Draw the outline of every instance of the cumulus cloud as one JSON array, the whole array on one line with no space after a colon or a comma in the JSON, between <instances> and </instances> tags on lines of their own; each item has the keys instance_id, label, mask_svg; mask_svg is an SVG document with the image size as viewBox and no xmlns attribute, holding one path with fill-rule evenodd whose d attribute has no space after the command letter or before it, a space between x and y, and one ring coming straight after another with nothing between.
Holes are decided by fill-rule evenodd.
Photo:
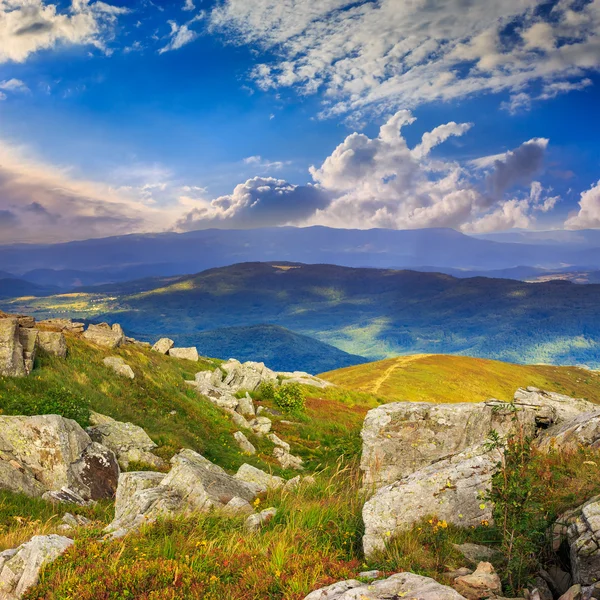
<instances>
[{"instance_id":1,"label":"cumulus cloud","mask_svg":"<svg viewBox=\"0 0 600 600\"><path fill-rule=\"evenodd\" d=\"M42 0L0 0L0 63L11 61L16 62L23 62L32 54L41 50L47 50L62 45L92 45L102 50L106 50L106 42L113 36L113 27L118 16L130 12L127 8L117 7L100 1L92 2L88 0L72 0L69 9L63 9L57 4L49 3Z\"/></svg>"},{"instance_id":2,"label":"cumulus cloud","mask_svg":"<svg viewBox=\"0 0 600 600\"><path fill-rule=\"evenodd\" d=\"M252 75L263 89L295 87L308 94L321 90L326 97L323 115L355 113L370 109L410 108L426 102L455 99L483 92L511 92L513 111L531 98L527 88L536 82L543 85L540 99L588 86L585 74L600 68L600 1L559 0L549 12L537 9L548 4L543 0L440 0L436 2L400 2L393 0L358 2L351 0L299 0L283 3L278 0L224 0L211 11L211 28L226 33L234 43L258 45L275 55L275 60L257 65Z\"/></svg>"},{"instance_id":3,"label":"cumulus cloud","mask_svg":"<svg viewBox=\"0 0 600 600\"><path fill-rule=\"evenodd\" d=\"M233 194L220 197L192 211L177 223L177 227L184 230L214 226L250 227L259 225L310 224L360 228L382 227L391 228L451 227L478 232L526 226L535 221L535 214L552 210L559 197L549 197L548 193L534 177L541 170L548 139L534 139L509 152L465 165L442 160L432 155L433 149L453 136L461 136L470 130L471 124L450 122L423 134L420 142L411 149L401 131L416 120L408 110L401 110L391 117L373 138L361 133L350 134L320 165L309 168L313 183L307 186L297 186L278 179L255 177L236 187ZM260 164L260 157L249 157L246 164Z\"/></svg>"},{"instance_id":4,"label":"cumulus cloud","mask_svg":"<svg viewBox=\"0 0 600 600\"><path fill-rule=\"evenodd\" d=\"M565 227L568 229L600 228L600 180L585 192L581 193L579 205L580 209L577 213L569 217L565 223Z\"/></svg>"},{"instance_id":5,"label":"cumulus cloud","mask_svg":"<svg viewBox=\"0 0 600 600\"><path fill-rule=\"evenodd\" d=\"M193 1L194 0L185 0L185 2L182 8L182 10L187 11L192 11L195 9L195 5Z\"/></svg>"}]
</instances>

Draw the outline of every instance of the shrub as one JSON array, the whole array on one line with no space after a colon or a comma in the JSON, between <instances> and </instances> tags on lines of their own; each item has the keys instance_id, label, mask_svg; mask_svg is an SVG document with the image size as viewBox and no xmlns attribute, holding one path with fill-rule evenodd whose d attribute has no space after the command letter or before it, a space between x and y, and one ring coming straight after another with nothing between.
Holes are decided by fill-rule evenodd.
<instances>
[{"instance_id":1,"label":"shrub","mask_svg":"<svg viewBox=\"0 0 600 600\"><path fill-rule=\"evenodd\" d=\"M263 381L260 385L255 394L255 399L259 400L263 400L272 401L275 399L275 387L272 381Z\"/></svg>"},{"instance_id":2,"label":"shrub","mask_svg":"<svg viewBox=\"0 0 600 600\"><path fill-rule=\"evenodd\" d=\"M295 383L281 385L274 393L274 402L279 408L285 411L291 412L304 410L305 406L304 395L299 384Z\"/></svg>"}]
</instances>

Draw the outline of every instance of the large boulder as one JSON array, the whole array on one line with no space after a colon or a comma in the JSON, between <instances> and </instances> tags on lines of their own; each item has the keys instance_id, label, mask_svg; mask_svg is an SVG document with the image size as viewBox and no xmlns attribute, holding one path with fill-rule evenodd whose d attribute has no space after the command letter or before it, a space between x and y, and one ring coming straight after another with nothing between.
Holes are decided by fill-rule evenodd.
<instances>
[{"instance_id":1,"label":"large boulder","mask_svg":"<svg viewBox=\"0 0 600 600\"><path fill-rule=\"evenodd\" d=\"M73 322L72 320L64 318L52 318L44 320L38 322L38 324L42 329L51 331L76 333L83 333L86 324L79 322Z\"/></svg>"},{"instance_id":2,"label":"large boulder","mask_svg":"<svg viewBox=\"0 0 600 600\"><path fill-rule=\"evenodd\" d=\"M280 477L272 475L253 466L248 464L243 464L238 470L234 477L238 480L246 484L257 494L263 493L269 490L273 490L278 489L285 484L285 480Z\"/></svg>"},{"instance_id":3,"label":"large boulder","mask_svg":"<svg viewBox=\"0 0 600 600\"><path fill-rule=\"evenodd\" d=\"M168 355L175 358L189 360L189 361L198 362L199 358L199 355L196 347L188 347L186 348L172 348L168 351Z\"/></svg>"},{"instance_id":4,"label":"large boulder","mask_svg":"<svg viewBox=\"0 0 600 600\"><path fill-rule=\"evenodd\" d=\"M268 381L277 382L277 374L262 363L249 361L241 364L238 360L231 359L222 364L220 369L225 373L224 377L222 381L222 385L228 388L234 393L241 390L246 390L250 392L257 390L261 383Z\"/></svg>"},{"instance_id":5,"label":"large boulder","mask_svg":"<svg viewBox=\"0 0 600 600\"><path fill-rule=\"evenodd\" d=\"M134 379L135 375L133 370L130 365L126 363L124 359L120 357L116 357L105 357L103 360L104 365L112 369L115 373L119 375L130 379Z\"/></svg>"},{"instance_id":6,"label":"large boulder","mask_svg":"<svg viewBox=\"0 0 600 600\"><path fill-rule=\"evenodd\" d=\"M536 442L537 447L544 452L548 452L554 449L561 451L575 451L582 446L595 449L600 448L600 410L595 412L583 413L570 420L558 425L551 427L542 433Z\"/></svg>"},{"instance_id":7,"label":"large boulder","mask_svg":"<svg viewBox=\"0 0 600 600\"><path fill-rule=\"evenodd\" d=\"M410 573L399 573L388 578L368 583L363 583L357 580L350 580L337 583L315 591L306 596L304 600L390 600L404 598L414 600L466 600L463 596L453 589L443 585L430 578Z\"/></svg>"},{"instance_id":8,"label":"large boulder","mask_svg":"<svg viewBox=\"0 0 600 600\"><path fill-rule=\"evenodd\" d=\"M40 330L38 336L38 346L48 354L64 359L67 355L67 345L65 336L62 332L56 331L50 331Z\"/></svg>"},{"instance_id":9,"label":"large boulder","mask_svg":"<svg viewBox=\"0 0 600 600\"><path fill-rule=\"evenodd\" d=\"M106 323L102 323L98 325L90 324L83 335L84 338L97 345L111 349L116 349L125 343L125 336L123 330L119 324L115 324L111 326Z\"/></svg>"},{"instance_id":10,"label":"large boulder","mask_svg":"<svg viewBox=\"0 0 600 600\"><path fill-rule=\"evenodd\" d=\"M156 468L162 468L165 464L163 460L151 453L157 446L142 428L131 423L120 422L104 415L92 413L90 420L93 425L86 430L91 439L105 446L114 452L121 467L126 470L132 462L143 463Z\"/></svg>"},{"instance_id":11,"label":"large boulder","mask_svg":"<svg viewBox=\"0 0 600 600\"><path fill-rule=\"evenodd\" d=\"M62 536L54 535L35 536L28 542L15 549L0 553L0 600L17 600L25 595L27 591L37 584L42 568L55 560L61 555L73 544L73 540Z\"/></svg>"},{"instance_id":12,"label":"large boulder","mask_svg":"<svg viewBox=\"0 0 600 600\"><path fill-rule=\"evenodd\" d=\"M37 331L21 327L17 317L0 318L0 376L21 377L28 375L33 367L33 361L35 353L35 345L37 338Z\"/></svg>"},{"instance_id":13,"label":"large boulder","mask_svg":"<svg viewBox=\"0 0 600 600\"><path fill-rule=\"evenodd\" d=\"M567 530L567 537L570 550L571 566L574 583L590 587L600 580L600 496L596 496L579 507L572 515L570 520L572 521Z\"/></svg>"},{"instance_id":14,"label":"large boulder","mask_svg":"<svg viewBox=\"0 0 600 600\"><path fill-rule=\"evenodd\" d=\"M161 338L152 346L152 350L161 354L167 354L174 345L174 341L168 338Z\"/></svg>"},{"instance_id":15,"label":"large boulder","mask_svg":"<svg viewBox=\"0 0 600 600\"><path fill-rule=\"evenodd\" d=\"M56 415L30 416L0 416L0 463L3 473L11 473L12 477L0 478L0 488L36 496L48 491L59 490L64 487L74 491L86 500L94 500L113 497L116 489L119 469L114 453L105 447L93 442L87 433L74 421Z\"/></svg>"},{"instance_id":16,"label":"large boulder","mask_svg":"<svg viewBox=\"0 0 600 600\"><path fill-rule=\"evenodd\" d=\"M492 506L484 500L491 487L491 481L500 459L500 453L496 450L488 452L483 446L477 446L418 470L390 485L382 487L365 503L362 514L365 527L363 546L365 554L368 558L385 548L385 543L397 533L410 527L426 516L435 516L442 521L466 527L479 525L483 522L492 523Z\"/></svg>"}]
</instances>

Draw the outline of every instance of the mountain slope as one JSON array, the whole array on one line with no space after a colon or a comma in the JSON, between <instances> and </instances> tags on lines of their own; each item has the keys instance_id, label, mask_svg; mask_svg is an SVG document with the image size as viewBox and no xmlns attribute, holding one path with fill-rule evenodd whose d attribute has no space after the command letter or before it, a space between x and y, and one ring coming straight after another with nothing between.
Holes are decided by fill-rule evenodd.
<instances>
[{"instance_id":1,"label":"mountain slope","mask_svg":"<svg viewBox=\"0 0 600 600\"><path fill-rule=\"evenodd\" d=\"M78 294L3 303L8 311L35 312L40 316L60 311L77 317L121 322L127 330L143 335L193 334L223 327L274 324L313 337L349 353L376 359L402 354L429 353L450 353L501 359L521 363L587 364L591 366L600 365L600 323L597 317L600 291L597 285L578 285L559 281L531 284L509 280L482 278L458 279L443 274L288 263L247 263L207 271L152 290L127 294L127 286L119 286L120 293L112 293L109 288L102 294Z\"/></svg>"},{"instance_id":2,"label":"mountain slope","mask_svg":"<svg viewBox=\"0 0 600 600\"><path fill-rule=\"evenodd\" d=\"M24 296L46 296L58 293L58 288L50 286L42 286L17 278L11 277L9 278L0 278L0 298L3 299Z\"/></svg>"},{"instance_id":3,"label":"mountain slope","mask_svg":"<svg viewBox=\"0 0 600 600\"><path fill-rule=\"evenodd\" d=\"M554 391L574 397L584 397L589 400L600 402L600 373L572 367L520 365L490 360L458 356L440 355L415 355L384 360L323 373L321 377L337 385L375 395L389 401L460 402L482 401L493 398L505 401L511 401L516 388L531 386Z\"/></svg>"},{"instance_id":4,"label":"mountain slope","mask_svg":"<svg viewBox=\"0 0 600 600\"><path fill-rule=\"evenodd\" d=\"M253 325L255 326L222 328L190 335L173 335L174 339L179 346L195 345L201 354L221 359L235 358L243 362L248 360L263 362L272 369L278 371L292 371L297 370L315 373L365 363L367 359L347 353L313 338L295 333L282 327L273 325Z\"/></svg>"}]
</instances>

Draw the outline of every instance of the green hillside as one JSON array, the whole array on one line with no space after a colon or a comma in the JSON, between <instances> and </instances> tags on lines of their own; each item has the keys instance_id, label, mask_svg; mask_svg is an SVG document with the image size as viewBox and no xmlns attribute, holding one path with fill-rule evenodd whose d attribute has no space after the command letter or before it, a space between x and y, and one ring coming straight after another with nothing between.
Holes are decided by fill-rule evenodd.
<instances>
[{"instance_id":1,"label":"green hillside","mask_svg":"<svg viewBox=\"0 0 600 600\"><path fill-rule=\"evenodd\" d=\"M71 294L46 298L25 298L2 303L7 310L42 315L60 313L76 317L120 322L130 332L140 335L185 335L192 341L194 334L222 328L267 324L277 325L318 339L351 354L377 359L406 354L429 353L459 354L504 360L518 363L583 364L593 367L600 366L600 322L597 318L600 287L593 285L577 285L566 282L526 283L510 280L480 278L458 279L443 274L374 269L359 269L322 265L247 263L207 271L142 292L135 283L104 287L102 292Z\"/></svg>"},{"instance_id":2,"label":"green hillside","mask_svg":"<svg viewBox=\"0 0 600 600\"><path fill-rule=\"evenodd\" d=\"M459 402L478 402L493 398L505 401L511 400L517 388L532 386L600 403L600 372L571 367L521 365L483 359L445 355L414 355L384 360L324 373L320 377L345 388L362 391L390 401Z\"/></svg>"}]
</instances>

